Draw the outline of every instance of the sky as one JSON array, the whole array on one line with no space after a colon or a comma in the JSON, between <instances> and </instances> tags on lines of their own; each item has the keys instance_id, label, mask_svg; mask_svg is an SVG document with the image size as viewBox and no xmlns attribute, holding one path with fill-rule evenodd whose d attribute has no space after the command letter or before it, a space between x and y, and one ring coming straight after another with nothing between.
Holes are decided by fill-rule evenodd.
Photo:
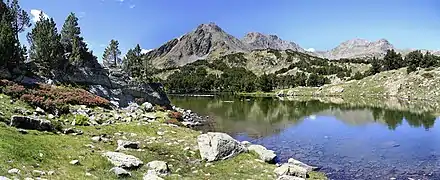
<instances>
[{"instance_id":1,"label":"sky","mask_svg":"<svg viewBox=\"0 0 440 180\"><path fill-rule=\"evenodd\" d=\"M347 40L358 38L367 39L372 41L384 38L388 40L397 48L440 49L440 1L436 0L271 0L220 0L216 1L212 0L20 0L21 5L31 16L33 21L38 21L37 15L42 11L49 17L54 18L60 31L65 19L70 12L74 12L79 18L82 35L99 60L104 49L112 39L118 40L123 54L129 49L139 43L144 50L156 48L168 41L193 30L200 24L213 22L220 26L226 32L240 39L248 32L259 32L267 34L274 34L285 40L295 42L305 49L328 50ZM21 41L26 41L25 32L21 36Z\"/></svg>"}]
</instances>

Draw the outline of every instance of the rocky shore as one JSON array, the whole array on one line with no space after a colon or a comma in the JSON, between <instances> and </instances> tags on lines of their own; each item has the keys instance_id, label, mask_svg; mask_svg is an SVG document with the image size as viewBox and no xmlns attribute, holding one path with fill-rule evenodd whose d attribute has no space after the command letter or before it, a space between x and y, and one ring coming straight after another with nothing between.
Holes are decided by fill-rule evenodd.
<instances>
[{"instance_id":1,"label":"rocky shore","mask_svg":"<svg viewBox=\"0 0 440 180\"><path fill-rule=\"evenodd\" d=\"M113 108L89 107L82 105L70 105L68 114L60 115L52 114L40 108L34 108L18 100L14 100L5 95L0 95L0 101L2 121L0 131L3 141L0 145L0 179L116 179L121 177L146 180L161 179L304 179L326 179L322 174L313 172L316 168L292 159L283 164L276 164L276 154L262 146L245 142L239 142L227 134L218 132L210 132L203 134L190 128L205 123L207 119L191 111L176 107L167 108L151 104L147 102L141 104L131 103L126 108Z\"/></svg>"}]
</instances>

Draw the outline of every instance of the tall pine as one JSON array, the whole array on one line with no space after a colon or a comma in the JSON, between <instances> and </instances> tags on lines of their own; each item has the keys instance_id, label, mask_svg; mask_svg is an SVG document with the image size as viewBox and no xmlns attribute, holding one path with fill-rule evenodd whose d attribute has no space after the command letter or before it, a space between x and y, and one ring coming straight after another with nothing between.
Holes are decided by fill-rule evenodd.
<instances>
[{"instance_id":1,"label":"tall pine","mask_svg":"<svg viewBox=\"0 0 440 180\"><path fill-rule=\"evenodd\" d=\"M119 49L119 42L116 40L112 39L110 42L109 46L104 50L103 57L103 63L105 67L119 67L121 64L121 57L120 59L121 52Z\"/></svg>"},{"instance_id":2,"label":"tall pine","mask_svg":"<svg viewBox=\"0 0 440 180\"><path fill-rule=\"evenodd\" d=\"M87 52L87 49L86 44L81 36L81 31L78 23L78 19L74 13L70 13L68 17L66 19L63 25L61 32L61 44L63 45L64 51L65 53L69 54L69 61L76 64L80 63L80 61L85 59L85 56Z\"/></svg>"},{"instance_id":3,"label":"tall pine","mask_svg":"<svg viewBox=\"0 0 440 180\"><path fill-rule=\"evenodd\" d=\"M50 70L58 68L63 64L63 48L60 42L60 36L57 31L56 24L52 18L49 19L44 17L43 12L40 15L40 21L36 22L35 26L32 30L28 35L28 38L30 46L30 57L39 67L41 71L44 75L49 75Z\"/></svg>"}]
</instances>

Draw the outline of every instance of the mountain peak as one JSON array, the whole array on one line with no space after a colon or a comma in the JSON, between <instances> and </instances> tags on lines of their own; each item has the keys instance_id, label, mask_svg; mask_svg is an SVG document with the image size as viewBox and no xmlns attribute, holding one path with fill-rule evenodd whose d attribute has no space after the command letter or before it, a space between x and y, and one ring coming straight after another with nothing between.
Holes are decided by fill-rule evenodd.
<instances>
[{"instance_id":1,"label":"mountain peak","mask_svg":"<svg viewBox=\"0 0 440 180\"><path fill-rule=\"evenodd\" d=\"M281 39L276 35L268 35L257 32L250 32L246 34L242 40L245 43L251 46L252 49L270 49L285 50L290 49L296 51L304 52L304 49L303 49L296 44L292 42L285 41Z\"/></svg>"},{"instance_id":2,"label":"mountain peak","mask_svg":"<svg viewBox=\"0 0 440 180\"><path fill-rule=\"evenodd\" d=\"M365 39L357 38L355 39L349 40L342 43L340 45L333 49L327 52L327 58L331 59L350 58L373 57L380 57L384 55L388 49L394 49L393 45L387 40L383 38L376 41L369 41Z\"/></svg>"},{"instance_id":3,"label":"mountain peak","mask_svg":"<svg viewBox=\"0 0 440 180\"><path fill-rule=\"evenodd\" d=\"M200 24L197 28L196 30L203 30L211 32L216 31L223 31L218 25L213 22L209 22L211 23L204 24Z\"/></svg>"}]
</instances>

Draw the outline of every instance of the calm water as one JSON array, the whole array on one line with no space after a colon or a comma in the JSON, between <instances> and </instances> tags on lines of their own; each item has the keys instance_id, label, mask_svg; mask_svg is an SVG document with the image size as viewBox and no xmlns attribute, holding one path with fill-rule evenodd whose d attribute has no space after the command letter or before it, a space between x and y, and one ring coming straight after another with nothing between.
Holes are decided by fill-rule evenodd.
<instances>
[{"instance_id":1,"label":"calm water","mask_svg":"<svg viewBox=\"0 0 440 180\"><path fill-rule=\"evenodd\" d=\"M392 178L403 179L440 179L440 128L433 113L419 113L400 110L391 110L391 108L379 108L366 105L361 106L350 103L335 104L316 101L284 101L274 98L203 97L171 97L173 104L189 109L201 114L210 116L216 122L208 130L225 132L240 140L246 140L263 145L275 151L282 162L292 157L312 165L319 166L332 179L342 180L349 179L388 179Z\"/></svg>"}]
</instances>

